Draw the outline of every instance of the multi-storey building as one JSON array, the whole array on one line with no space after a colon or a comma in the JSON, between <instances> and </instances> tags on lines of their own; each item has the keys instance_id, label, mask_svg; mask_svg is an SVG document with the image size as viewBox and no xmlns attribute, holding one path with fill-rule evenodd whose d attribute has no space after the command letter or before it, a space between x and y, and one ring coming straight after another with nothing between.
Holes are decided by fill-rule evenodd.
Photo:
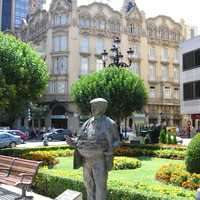
<instances>
[{"instance_id":1,"label":"multi-storey building","mask_svg":"<svg viewBox=\"0 0 200 200\"><path fill-rule=\"evenodd\" d=\"M184 36L183 33L183 24L178 23L169 17L162 15L150 18L146 18L144 12L141 12L133 0L125 1L123 8L120 12L112 9L109 5L97 2L77 7L77 0L53 0L48 11L44 10L39 10L32 15L27 25L24 25L22 31L22 39L25 41L31 41L34 47L47 62L50 78L48 87L42 99L44 103L48 104L50 109L49 116L46 120L46 126L53 124L57 127L64 127L67 123L69 128L73 129L78 123L77 111L70 97L70 89L73 83L77 81L80 75L85 75L102 69L103 65L100 56L104 49L111 49L113 38L118 37L121 39L121 50L123 55L126 55L126 51L131 46L134 50L134 58L130 70L139 75L144 81L149 92L149 99L148 104L144 110L144 114L148 123L153 123L165 121L170 125L174 125L179 123L181 119L180 113L179 92L179 73L180 69L179 62L179 45Z\"/></svg>"},{"instance_id":2,"label":"multi-storey building","mask_svg":"<svg viewBox=\"0 0 200 200\"><path fill-rule=\"evenodd\" d=\"M191 121L193 126L194 127L199 130L200 130L200 36L197 37L186 41L181 44L181 64L182 68L181 79L181 113L187 116L186 118L185 125L187 125L187 121L190 125Z\"/></svg>"},{"instance_id":3,"label":"multi-storey building","mask_svg":"<svg viewBox=\"0 0 200 200\"><path fill-rule=\"evenodd\" d=\"M0 0L0 17L1 31L11 31L14 33L19 29L22 23L23 18L26 18L29 13L33 10L37 8L40 8L45 1L43 0Z\"/></svg>"}]
</instances>

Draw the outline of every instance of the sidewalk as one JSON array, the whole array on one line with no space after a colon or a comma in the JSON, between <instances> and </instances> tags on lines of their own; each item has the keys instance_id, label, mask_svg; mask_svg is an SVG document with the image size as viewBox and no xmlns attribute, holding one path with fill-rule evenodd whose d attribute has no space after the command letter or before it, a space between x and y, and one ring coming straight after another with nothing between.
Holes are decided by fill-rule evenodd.
<instances>
[{"instance_id":1,"label":"sidewalk","mask_svg":"<svg viewBox=\"0 0 200 200\"><path fill-rule=\"evenodd\" d=\"M0 200L14 200L15 198L20 196L21 192L22 191L18 188L14 187L1 184L0 187ZM52 200L52 199L36 194L32 192L27 192L28 197L29 196L33 196L34 197L33 200Z\"/></svg>"}]
</instances>

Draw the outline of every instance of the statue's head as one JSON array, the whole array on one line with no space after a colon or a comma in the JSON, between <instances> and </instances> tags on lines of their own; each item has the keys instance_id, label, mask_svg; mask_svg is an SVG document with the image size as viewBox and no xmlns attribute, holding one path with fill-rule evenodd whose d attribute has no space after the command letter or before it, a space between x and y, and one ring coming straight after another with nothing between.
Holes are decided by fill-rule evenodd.
<instances>
[{"instance_id":1,"label":"statue's head","mask_svg":"<svg viewBox=\"0 0 200 200\"><path fill-rule=\"evenodd\" d=\"M107 110L108 102L106 99L100 98L96 98L90 101L91 107L91 111L93 116L100 116L104 114L105 114L106 110Z\"/></svg>"}]
</instances>

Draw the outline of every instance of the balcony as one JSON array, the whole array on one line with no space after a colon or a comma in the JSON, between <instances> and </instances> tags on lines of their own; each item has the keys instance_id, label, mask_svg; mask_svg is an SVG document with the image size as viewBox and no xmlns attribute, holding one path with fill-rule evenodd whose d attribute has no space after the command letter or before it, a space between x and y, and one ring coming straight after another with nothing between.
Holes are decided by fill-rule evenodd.
<instances>
[{"instance_id":1,"label":"balcony","mask_svg":"<svg viewBox=\"0 0 200 200\"><path fill-rule=\"evenodd\" d=\"M156 83L160 82L160 77L154 77L148 76L148 82L152 83Z\"/></svg>"},{"instance_id":2,"label":"balcony","mask_svg":"<svg viewBox=\"0 0 200 200\"><path fill-rule=\"evenodd\" d=\"M155 56L149 56L148 58L149 62L157 62L157 57Z\"/></svg>"},{"instance_id":3,"label":"balcony","mask_svg":"<svg viewBox=\"0 0 200 200\"><path fill-rule=\"evenodd\" d=\"M178 99L174 99L170 98L172 99L157 98L149 98L148 103L148 104L159 105L180 105L180 100Z\"/></svg>"},{"instance_id":4,"label":"balcony","mask_svg":"<svg viewBox=\"0 0 200 200\"><path fill-rule=\"evenodd\" d=\"M63 102L67 102L68 100L68 94L54 94L56 93L53 94L45 93L42 98L41 100L44 102L50 102L54 101Z\"/></svg>"},{"instance_id":5,"label":"balcony","mask_svg":"<svg viewBox=\"0 0 200 200\"><path fill-rule=\"evenodd\" d=\"M179 67L180 63L179 60L175 58L173 60L173 64L176 65L178 65Z\"/></svg>"},{"instance_id":6,"label":"balcony","mask_svg":"<svg viewBox=\"0 0 200 200\"><path fill-rule=\"evenodd\" d=\"M169 58L167 57L161 57L161 60L160 60L162 64L169 64Z\"/></svg>"}]
</instances>

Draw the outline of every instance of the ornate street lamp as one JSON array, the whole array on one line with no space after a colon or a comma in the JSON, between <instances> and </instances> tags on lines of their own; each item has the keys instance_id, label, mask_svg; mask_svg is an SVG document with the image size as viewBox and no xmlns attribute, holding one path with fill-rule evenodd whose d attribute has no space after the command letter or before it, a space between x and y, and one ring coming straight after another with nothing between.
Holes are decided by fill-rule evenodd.
<instances>
[{"instance_id":1,"label":"ornate street lamp","mask_svg":"<svg viewBox=\"0 0 200 200\"><path fill-rule=\"evenodd\" d=\"M113 62L109 64L108 67L114 66L121 67L130 67L132 63L132 61L134 54L134 50L133 52L132 48L128 48L130 49L127 51L129 63L127 65L124 61L123 63L123 57L125 57L121 54L120 49L120 42L121 42L119 38L117 37L116 37L113 42L113 45L111 49L111 55L110 57L112 61ZM107 51L105 49L101 55L101 56L103 63L104 67L106 67L106 63L108 59L108 55L109 55Z\"/></svg>"}]
</instances>

